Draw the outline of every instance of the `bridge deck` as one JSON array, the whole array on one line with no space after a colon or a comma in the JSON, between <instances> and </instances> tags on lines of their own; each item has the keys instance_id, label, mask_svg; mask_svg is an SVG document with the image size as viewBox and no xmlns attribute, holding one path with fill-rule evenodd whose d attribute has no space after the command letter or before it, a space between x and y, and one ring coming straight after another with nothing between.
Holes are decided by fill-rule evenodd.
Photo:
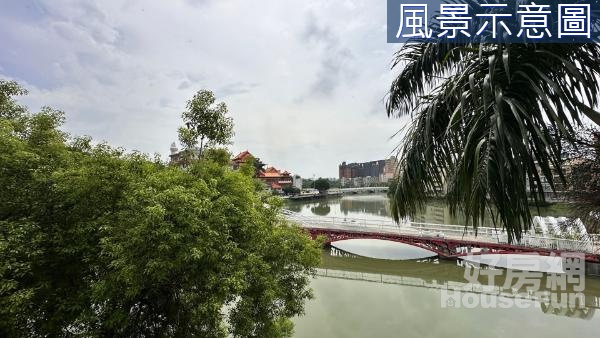
<instances>
[{"instance_id":1,"label":"bridge deck","mask_svg":"<svg viewBox=\"0 0 600 338\"><path fill-rule=\"evenodd\" d=\"M285 216L293 222L298 223L314 236L323 235L330 241L357 238L366 238L383 239L401 242L417 246L434 252L443 257L452 258L474 253L533 252L545 255L558 254L565 252L578 252L586 254L586 260L592 262L600 262L600 243L591 240L583 241L555 238L542 237L530 234L525 234L519 243L509 244L506 234L494 228L479 228L477 232L460 225L452 225L406 222L400 225L388 220L364 220L347 218L325 217L308 217L289 212Z\"/></svg>"}]
</instances>

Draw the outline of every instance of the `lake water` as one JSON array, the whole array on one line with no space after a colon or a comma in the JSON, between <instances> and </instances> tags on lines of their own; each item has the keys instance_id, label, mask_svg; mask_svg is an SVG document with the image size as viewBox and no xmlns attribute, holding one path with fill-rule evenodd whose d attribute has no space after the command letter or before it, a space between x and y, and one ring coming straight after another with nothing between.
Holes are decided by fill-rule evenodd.
<instances>
[{"instance_id":1,"label":"lake water","mask_svg":"<svg viewBox=\"0 0 600 338\"><path fill-rule=\"evenodd\" d=\"M315 298L307 302L305 315L295 319L295 338L320 337L495 337L600 337L600 310L600 278L585 276L585 288L577 305L570 308L566 299L550 300L536 297L523 287L516 291L504 286L511 270L500 269L489 289L483 290L467 285L464 263L427 258L424 252L406 245L394 243L345 242L323 250L322 264L312 282ZM389 206L384 195L355 195L335 199L305 202L290 202L288 208L306 215L377 219L389 219ZM442 205L432 204L418 221L437 223L460 224L460 217L453 219ZM560 208L547 208L541 215L563 216L566 212ZM549 291L551 276L542 275L540 290ZM484 285L488 279L479 279ZM376 259L363 256L386 258ZM564 292L574 292L571 288Z\"/></svg>"},{"instance_id":2,"label":"lake water","mask_svg":"<svg viewBox=\"0 0 600 338\"><path fill-rule=\"evenodd\" d=\"M385 194L365 194L363 195L348 195L343 197L331 198L307 201L287 201L287 208L291 210L307 216L345 217L350 218L376 220L392 220L389 201ZM410 220L414 222L460 225L465 224L465 218L461 215L451 216L449 210L442 202L429 202L423 211ZM537 208L531 208L532 215L553 216L557 217L564 216L569 216L569 209L565 205L555 204L545 207L541 207L538 212ZM484 226L493 227L492 221L486 218Z\"/></svg>"}]
</instances>

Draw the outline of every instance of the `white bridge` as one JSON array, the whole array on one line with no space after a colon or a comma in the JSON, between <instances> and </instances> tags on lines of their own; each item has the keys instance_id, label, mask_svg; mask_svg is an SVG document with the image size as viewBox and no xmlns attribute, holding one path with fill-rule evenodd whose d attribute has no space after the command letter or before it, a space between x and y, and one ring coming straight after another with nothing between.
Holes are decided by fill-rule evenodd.
<instances>
[{"instance_id":1,"label":"white bridge","mask_svg":"<svg viewBox=\"0 0 600 338\"><path fill-rule=\"evenodd\" d=\"M387 186L380 186L378 187L362 187L340 188L332 188L328 190L327 189L327 194L330 195L338 195L352 193L352 194L365 193L381 193L389 191Z\"/></svg>"}]
</instances>

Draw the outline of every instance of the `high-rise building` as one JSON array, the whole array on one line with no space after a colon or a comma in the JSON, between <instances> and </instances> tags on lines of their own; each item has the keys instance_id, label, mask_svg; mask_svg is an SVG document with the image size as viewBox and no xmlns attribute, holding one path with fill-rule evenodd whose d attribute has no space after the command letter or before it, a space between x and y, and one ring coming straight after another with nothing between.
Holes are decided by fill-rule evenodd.
<instances>
[{"instance_id":1,"label":"high-rise building","mask_svg":"<svg viewBox=\"0 0 600 338\"><path fill-rule=\"evenodd\" d=\"M395 157L390 157L389 159L358 163L349 163L343 162L339 166L339 177L342 182L349 180L347 179L370 177L369 182L377 181L378 182L386 182L393 177L397 167L397 162Z\"/></svg>"},{"instance_id":2,"label":"high-rise building","mask_svg":"<svg viewBox=\"0 0 600 338\"><path fill-rule=\"evenodd\" d=\"M386 182L395 176L396 173L398 168L398 163L396 159L396 157L392 156L391 157L385 160L385 163L383 171L381 175L380 176L380 181L382 182Z\"/></svg>"}]
</instances>

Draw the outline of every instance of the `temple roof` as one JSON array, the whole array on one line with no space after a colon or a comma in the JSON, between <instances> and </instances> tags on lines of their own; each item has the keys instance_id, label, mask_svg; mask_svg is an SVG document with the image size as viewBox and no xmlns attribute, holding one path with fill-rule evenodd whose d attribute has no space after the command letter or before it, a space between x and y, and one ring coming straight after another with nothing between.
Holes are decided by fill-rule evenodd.
<instances>
[{"instance_id":1,"label":"temple roof","mask_svg":"<svg viewBox=\"0 0 600 338\"><path fill-rule=\"evenodd\" d=\"M265 169L265 170L258 173L259 178L260 177L272 178L283 177L289 177L290 173L286 171L282 172L274 167L270 166Z\"/></svg>"},{"instance_id":2,"label":"temple roof","mask_svg":"<svg viewBox=\"0 0 600 338\"><path fill-rule=\"evenodd\" d=\"M237 155L231 160L234 161L244 161L248 156L252 156L252 154L247 150L245 150Z\"/></svg>"}]
</instances>

